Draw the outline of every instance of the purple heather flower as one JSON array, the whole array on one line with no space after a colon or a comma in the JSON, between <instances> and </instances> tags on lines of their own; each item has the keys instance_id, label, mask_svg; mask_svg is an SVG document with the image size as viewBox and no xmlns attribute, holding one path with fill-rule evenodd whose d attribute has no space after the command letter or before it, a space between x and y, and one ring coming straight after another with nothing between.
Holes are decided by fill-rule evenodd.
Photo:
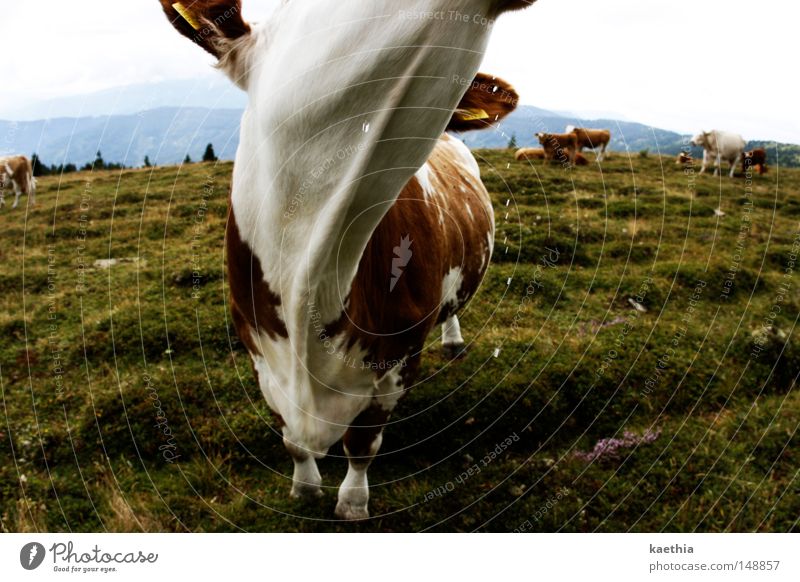
<instances>
[{"instance_id":1,"label":"purple heather flower","mask_svg":"<svg viewBox=\"0 0 800 582\"><path fill-rule=\"evenodd\" d=\"M648 444L653 442L661 435L661 428L654 431L648 429L643 434L639 435L627 430L623 432L623 436L618 438L614 437L599 440L591 451L576 451L573 456L585 462L591 462L597 459L606 458L619 458L622 450L632 448L644 444Z\"/></svg>"}]
</instances>

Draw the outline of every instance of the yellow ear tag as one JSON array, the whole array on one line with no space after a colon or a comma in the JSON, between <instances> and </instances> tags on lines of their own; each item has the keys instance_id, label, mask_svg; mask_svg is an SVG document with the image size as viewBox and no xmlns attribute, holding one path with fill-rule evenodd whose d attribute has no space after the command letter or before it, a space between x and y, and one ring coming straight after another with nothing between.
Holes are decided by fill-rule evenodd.
<instances>
[{"instance_id":1,"label":"yellow ear tag","mask_svg":"<svg viewBox=\"0 0 800 582\"><path fill-rule=\"evenodd\" d=\"M190 10L185 7L181 2L177 2L172 4L172 6L183 18L187 22L191 25L193 29L198 30L202 27L194 17Z\"/></svg>"},{"instance_id":2,"label":"yellow ear tag","mask_svg":"<svg viewBox=\"0 0 800 582\"><path fill-rule=\"evenodd\" d=\"M481 109L464 109L459 111L459 116L460 120L465 121L479 120L483 119L487 119L490 117L485 110Z\"/></svg>"}]
</instances>

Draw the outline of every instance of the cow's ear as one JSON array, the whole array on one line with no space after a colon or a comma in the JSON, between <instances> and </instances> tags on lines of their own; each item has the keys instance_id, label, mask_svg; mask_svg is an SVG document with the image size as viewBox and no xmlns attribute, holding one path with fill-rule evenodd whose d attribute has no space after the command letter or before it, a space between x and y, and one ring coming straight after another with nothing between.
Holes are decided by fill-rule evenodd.
<instances>
[{"instance_id":1,"label":"cow's ear","mask_svg":"<svg viewBox=\"0 0 800 582\"><path fill-rule=\"evenodd\" d=\"M184 0L180 3L169 0L160 0L163 9L172 24L179 32L193 41L218 59L217 68L221 70L243 90L247 90L247 83L253 49L255 45L249 24L241 16L241 0Z\"/></svg>"},{"instance_id":2,"label":"cow's ear","mask_svg":"<svg viewBox=\"0 0 800 582\"><path fill-rule=\"evenodd\" d=\"M243 20L241 13L241 0L184 0L178 3L171 0L160 0L163 10L173 26L182 34L219 59L223 58L226 47L231 42L250 34L250 25Z\"/></svg>"},{"instance_id":3,"label":"cow's ear","mask_svg":"<svg viewBox=\"0 0 800 582\"><path fill-rule=\"evenodd\" d=\"M508 83L500 79L479 72L462 98L447 128L453 131L465 131L485 128L495 122L504 118L516 108L519 100L519 96L514 88Z\"/></svg>"}]
</instances>

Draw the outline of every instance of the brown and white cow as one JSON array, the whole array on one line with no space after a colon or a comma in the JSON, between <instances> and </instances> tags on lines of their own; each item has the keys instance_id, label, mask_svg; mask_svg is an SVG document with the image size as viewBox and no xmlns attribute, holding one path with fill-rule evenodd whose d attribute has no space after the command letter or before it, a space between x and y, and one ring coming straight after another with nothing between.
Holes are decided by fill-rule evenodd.
<instances>
[{"instance_id":1,"label":"brown and white cow","mask_svg":"<svg viewBox=\"0 0 800 582\"><path fill-rule=\"evenodd\" d=\"M522 161L545 160L545 153L544 149L540 148L519 148L515 153L515 160Z\"/></svg>"},{"instance_id":2,"label":"brown and white cow","mask_svg":"<svg viewBox=\"0 0 800 582\"><path fill-rule=\"evenodd\" d=\"M477 289L491 256L494 230L492 208L473 156L461 141L443 133L448 128L477 129L514 108L512 87L486 76L473 82L495 20L501 13L531 5L528 0L462 0L459 12L473 16L464 24L424 16L452 8L452 0L343 2L339 0L285 0L268 21L252 26L241 17L239 0L188 0L175 9L172 0L160 0L174 27L218 58L218 67L248 94L233 174L226 245L233 318L240 338L248 350L262 392L281 424L283 441L294 462L293 496L319 496L322 482L316 463L341 438L349 461L348 473L339 489L336 515L347 520L368 518L368 468L381 446L383 428L399 399L413 383L428 334L442 323L442 342L454 352L464 348L457 313Z\"/></svg>"},{"instance_id":3,"label":"brown and white cow","mask_svg":"<svg viewBox=\"0 0 800 582\"><path fill-rule=\"evenodd\" d=\"M577 138L577 150L579 153L585 148L596 150L598 147L600 150L596 158L598 162L602 162L605 157L606 150L610 142L611 136L610 130L604 129L592 129L577 127L570 125L565 130L566 133L574 133Z\"/></svg>"},{"instance_id":4,"label":"brown and white cow","mask_svg":"<svg viewBox=\"0 0 800 582\"><path fill-rule=\"evenodd\" d=\"M682 151L677 155L675 165L684 165L693 164L694 160L690 152L686 151Z\"/></svg>"},{"instance_id":5,"label":"brown and white cow","mask_svg":"<svg viewBox=\"0 0 800 582\"><path fill-rule=\"evenodd\" d=\"M15 198L12 208L17 208L20 197L23 193L29 197L31 206L35 204L35 197L36 181L33 175L31 161L25 156L19 155L17 156L0 157L0 208L5 205L4 195L7 187L13 186Z\"/></svg>"},{"instance_id":6,"label":"brown and white cow","mask_svg":"<svg viewBox=\"0 0 800 582\"><path fill-rule=\"evenodd\" d=\"M758 171L759 175L763 175L768 171L767 164L767 153L765 149L761 148L757 148L753 150L743 153L742 164L743 171L746 175L749 169L756 168Z\"/></svg>"},{"instance_id":7,"label":"brown and white cow","mask_svg":"<svg viewBox=\"0 0 800 582\"><path fill-rule=\"evenodd\" d=\"M577 151L577 137L574 133L556 134L539 132L536 136L542 146L545 153L545 160L551 162L558 162L565 165L573 165Z\"/></svg>"}]
</instances>

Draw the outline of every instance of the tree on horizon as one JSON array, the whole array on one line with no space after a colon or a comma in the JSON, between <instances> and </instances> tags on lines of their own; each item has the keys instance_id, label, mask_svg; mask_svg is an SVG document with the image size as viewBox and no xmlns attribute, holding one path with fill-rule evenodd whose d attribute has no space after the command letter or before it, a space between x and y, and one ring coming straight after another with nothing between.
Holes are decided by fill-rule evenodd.
<instances>
[{"instance_id":1,"label":"tree on horizon","mask_svg":"<svg viewBox=\"0 0 800 582\"><path fill-rule=\"evenodd\" d=\"M214 151L213 145L210 142L207 146L202 159L203 162L214 162L219 161Z\"/></svg>"}]
</instances>

